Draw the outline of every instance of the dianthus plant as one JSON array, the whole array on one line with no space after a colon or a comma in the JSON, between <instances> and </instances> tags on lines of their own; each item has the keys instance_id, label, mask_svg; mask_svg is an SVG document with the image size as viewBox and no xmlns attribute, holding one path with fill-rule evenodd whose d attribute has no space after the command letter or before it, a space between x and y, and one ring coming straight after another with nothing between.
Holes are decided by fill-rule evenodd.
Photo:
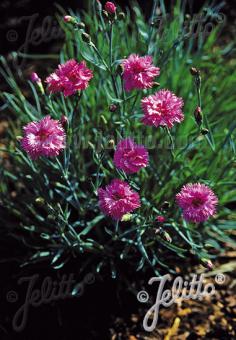
<instances>
[{"instance_id":1,"label":"dianthus plant","mask_svg":"<svg viewBox=\"0 0 236 340\"><path fill-rule=\"evenodd\" d=\"M154 1L150 19L145 19L136 2L122 11L118 5L110 1L104 5L95 0L89 2L84 12L65 12L60 8L57 17L65 36L65 40L60 52L52 62L51 55L32 56L34 61L43 57L44 63L33 62L33 73L28 78L14 68L19 59L29 56L13 54L14 66L9 66L5 59L1 58L1 73L9 89L0 94L4 102L2 109L10 123L5 142L1 147L0 215L2 239L10 244L12 237L25 249L25 263L49 260L54 268L60 268L72 258L77 260L82 271L88 265L98 273L110 272L113 277L118 276L125 263L130 272L152 270L158 275L164 272L174 272L179 258L190 257L210 267L210 260L226 246L236 246L230 231L235 229L233 207L236 201L234 160L235 150L235 115L236 103L233 98L236 82L235 63L231 58L232 44L222 49L217 40L224 26L223 21L214 26L211 32L206 33L203 28L196 33L191 30L191 20L186 21L184 3L177 2L174 8L166 8L163 1ZM201 9L200 14L205 23L212 18ZM213 8L211 14L218 15L219 8Z\"/></svg>"}]
</instances>

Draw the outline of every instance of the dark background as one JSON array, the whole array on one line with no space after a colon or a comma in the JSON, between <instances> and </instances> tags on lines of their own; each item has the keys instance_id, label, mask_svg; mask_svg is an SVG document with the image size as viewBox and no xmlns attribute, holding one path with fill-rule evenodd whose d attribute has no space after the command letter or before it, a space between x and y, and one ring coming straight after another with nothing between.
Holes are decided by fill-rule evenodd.
<instances>
[{"instance_id":1,"label":"dark background","mask_svg":"<svg viewBox=\"0 0 236 340\"><path fill-rule=\"evenodd\" d=\"M18 50L22 45L25 42L27 29L29 22L29 17L38 12L38 16L34 23L34 27L40 27L44 18L47 16L52 16L52 20L51 27L57 26L56 20L53 19L56 9L54 0L0 0L0 54L5 55L10 52ZM59 0L55 2L59 4L64 8L71 8L74 10L79 9L83 9L86 4L87 0ZM229 20L232 20L235 13L233 9L233 1L221 1L217 0L208 2L216 5L224 2L225 4L223 11ZM48 43L42 43L37 46L29 46L30 50L27 52L34 53L47 53L51 48L53 42L49 41ZM201 0L186 0L188 13L192 14L200 9L206 1ZM141 6L148 17L151 11L152 1L150 0L145 1L139 0ZM115 2L123 7L129 6L129 1L120 0ZM170 7L173 1L167 0L166 5ZM101 3L105 3L105 1L101 1ZM60 40L54 42L56 43Z\"/></svg>"}]
</instances>

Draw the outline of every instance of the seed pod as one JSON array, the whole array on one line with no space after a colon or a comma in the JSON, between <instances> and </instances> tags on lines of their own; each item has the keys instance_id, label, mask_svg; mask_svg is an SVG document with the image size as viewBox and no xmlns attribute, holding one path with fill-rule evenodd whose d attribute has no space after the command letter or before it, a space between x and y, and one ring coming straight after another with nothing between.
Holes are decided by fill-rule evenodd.
<instances>
[{"instance_id":1,"label":"seed pod","mask_svg":"<svg viewBox=\"0 0 236 340\"><path fill-rule=\"evenodd\" d=\"M200 107L199 106L195 109L194 114L195 120L198 125L200 126L202 122L202 112Z\"/></svg>"}]
</instances>

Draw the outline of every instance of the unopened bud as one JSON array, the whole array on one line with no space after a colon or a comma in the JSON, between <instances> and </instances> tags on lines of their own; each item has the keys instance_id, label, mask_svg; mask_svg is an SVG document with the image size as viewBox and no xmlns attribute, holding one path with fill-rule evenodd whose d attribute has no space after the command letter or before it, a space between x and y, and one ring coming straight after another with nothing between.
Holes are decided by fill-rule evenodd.
<instances>
[{"instance_id":1,"label":"unopened bud","mask_svg":"<svg viewBox=\"0 0 236 340\"><path fill-rule=\"evenodd\" d=\"M88 34L84 32L81 34L81 36L82 40L86 43L91 43L91 36Z\"/></svg>"},{"instance_id":2,"label":"unopened bud","mask_svg":"<svg viewBox=\"0 0 236 340\"><path fill-rule=\"evenodd\" d=\"M164 211L165 210L169 209L170 205L171 204L167 201L164 201L161 207Z\"/></svg>"},{"instance_id":3,"label":"unopened bud","mask_svg":"<svg viewBox=\"0 0 236 340\"><path fill-rule=\"evenodd\" d=\"M56 219L54 215L50 214L47 216L48 220L52 221L56 221L54 220Z\"/></svg>"},{"instance_id":4,"label":"unopened bud","mask_svg":"<svg viewBox=\"0 0 236 340\"><path fill-rule=\"evenodd\" d=\"M76 22L76 26L80 29L84 29L85 28L85 24L82 22L78 22L77 24Z\"/></svg>"},{"instance_id":5,"label":"unopened bud","mask_svg":"<svg viewBox=\"0 0 236 340\"><path fill-rule=\"evenodd\" d=\"M103 10L102 12L104 19L109 20L109 15L107 11Z\"/></svg>"},{"instance_id":6,"label":"unopened bud","mask_svg":"<svg viewBox=\"0 0 236 340\"><path fill-rule=\"evenodd\" d=\"M163 230L164 229L160 227L156 229L155 232L155 233L160 235L164 240L171 243L172 242L172 238L170 236L168 232L167 234L167 232Z\"/></svg>"},{"instance_id":7,"label":"unopened bud","mask_svg":"<svg viewBox=\"0 0 236 340\"><path fill-rule=\"evenodd\" d=\"M196 69L198 68L193 67L191 68L190 69L190 73L194 76L200 75L200 70Z\"/></svg>"},{"instance_id":8,"label":"unopened bud","mask_svg":"<svg viewBox=\"0 0 236 340\"><path fill-rule=\"evenodd\" d=\"M126 222L131 220L132 216L132 214L128 214L130 213L123 215L123 217L121 219L122 222Z\"/></svg>"},{"instance_id":9,"label":"unopened bud","mask_svg":"<svg viewBox=\"0 0 236 340\"><path fill-rule=\"evenodd\" d=\"M63 18L65 23L77 24L75 23L77 23L77 19L69 15L65 15L67 16L63 16L65 17Z\"/></svg>"},{"instance_id":10,"label":"unopened bud","mask_svg":"<svg viewBox=\"0 0 236 340\"><path fill-rule=\"evenodd\" d=\"M121 13L118 13L117 19L120 21L123 21L125 18L125 13L123 12L119 12Z\"/></svg>"},{"instance_id":11,"label":"unopened bud","mask_svg":"<svg viewBox=\"0 0 236 340\"><path fill-rule=\"evenodd\" d=\"M37 73L33 72L31 75L31 80L33 83L37 83L41 82L41 80L38 75Z\"/></svg>"},{"instance_id":12,"label":"unopened bud","mask_svg":"<svg viewBox=\"0 0 236 340\"><path fill-rule=\"evenodd\" d=\"M202 112L200 107L199 106L195 109L194 114L195 120L198 125L201 125L202 121Z\"/></svg>"},{"instance_id":13,"label":"unopened bud","mask_svg":"<svg viewBox=\"0 0 236 340\"><path fill-rule=\"evenodd\" d=\"M44 89L41 78L40 79L37 73L33 72L31 75L31 81L36 84L37 84L39 91L40 89L41 94L44 94Z\"/></svg>"},{"instance_id":14,"label":"unopened bud","mask_svg":"<svg viewBox=\"0 0 236 340\"><path fill-rule=\"evenodd\" d=\"M112 149L114 149L115 145L115 143L114 139L110 139L108 142L108 147Z\"/></svg>"},{"instance_id":15,"label":"unopened bud","mask_svg":"<svg viewBox=\"0 0 236 340\"><path fill-rule=\"evenodd\" d=\"M44 198L40 197L39 197L35 199L35 203L39 206L43 206L45 203L45 202Z\"/></svg>"},{"instance_id":16,"label":"unopened bud","mask_svg":"<svg viewBox=\"0 0 236 340\"><path fill-rule=\"evenodd\" d=\"M209 132L210 131L206 128L202 128L201 130L201 134L204 135L208 134Z\"/></svg>"},{"instance_id":17,"label":"unopened bud","mask_svg":"<svg viewBox=\"0 0 236 340\"><path fill-rule=\"evenodd\" d=\"M201 259L200 260L202 265L206 268L210 270L214 269L213 268L213 262L212 264L211 260L203 258Z\"/></svg>"},{"instance_id":18,"label":"unopened bud","mask_svg":"<svg viewBox=\"0 0 236 340\"><path fill-rule=\"evenodd\" d=\"M171 243L172 241L172 239L168 233L164 231L163 233L163 237L167 242Z\"/></svg>"},{"instance_id":19,"label":"unopened bud","mask_svg":"<svg viewBox=\"0 0 236 340\"><path fill-rule=\"evenodd\" d=\"M163 216L157 216L156 218L157 222L162 223L165 221L165 217Z\"/></svg>"},{"instance_id":20,"label":"unopened bud","mask_svg":"<svg viewBox=\"0 0 236 340\"><path fill-rule=\"evenodd\" d=\"M61 125L65 128L67 126L68 122L68 118L64 115L62 115L60 121Z\"/></svg>"},{"instance_id":21,"label":"unopened bud","mask_svg":"<svg viewBox=\"0 0 236 340\"><path fill-rule=\"evenodd\" d=\"M113 104L112 103L109 107L109 111L111 112L115 112L117 109L117 105Z\"/></svg>"},{"instance_id":22,"label":"unopened bud","mask_svg":"<svg viewBox=\"0 0 236 340\"><path fill-rule=\"evenodd\" d=\"M121 75L123 74L124 70L122 63L121 65L120 63L117 67L116 72Z\"/></svg>"},{"instance_id":23,"label":"unopened bud","mask_svg":"<svg viewBox=\"0 0 236 340\"><path fill-rule=\"evenodd\" d=\"M104 7L107 12L112 15L113 15L117 12L116 11L117 8L113 2L106 2L105 7Z\"/></svg>"},{"instance_id":24,"label":"unopened bud","mask_svg":"<svg viewBox=\"0 0 236 340\"><path fill-rule=\"evenodd\" d=\"M21 141L23 137L21 136L16 136L16 139L19 143Z\"/></svg>"}]
</instances>

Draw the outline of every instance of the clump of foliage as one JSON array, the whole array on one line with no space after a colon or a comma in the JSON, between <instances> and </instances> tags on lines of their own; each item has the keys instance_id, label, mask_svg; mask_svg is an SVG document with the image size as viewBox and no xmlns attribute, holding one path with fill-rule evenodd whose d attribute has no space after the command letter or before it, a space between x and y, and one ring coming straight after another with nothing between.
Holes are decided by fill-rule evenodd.
<instances>
[{"instance_id":1,"label":"clump of foliage","mask_svg":"<svg viewBox=\"0 0 236 340\"><path fill-rule=\"evenodd\" d=\"M226 242L236 245L229 233L235 228L233 206L236 201L235 178L235 121L233 117L236 109L234 94L236 83L235 63L231 58L232 45L219 47L217 40L224 25L219 19L219 8L202 9L203 25L210 21L214 23L214 28L207 36L202 30L196 34L190 31L192 17L186 14L184 3L178 1L168 15L163 1L154 1L150 20L146 20L138 5L134 3L122 13L117 8L117 17L114 21L108 18L98 1L90 1L86 12L68 13L77 20L73 23L63 22L64 11L59 7L58 21L65 33L65 41L58 58L58 63L63 63L70 59L85 60L94 75L89 87L79 96L64 97L62 93L58 94L41 93L37 84L29 81L27 85L32 94L26 97L18 83L18 76L1 56L1 73L10 88L8 92L1 92L9 118L13 118L9 132L9 143L4 151L8 156L7 162L1 159L0 214L2 238L14 237L24 246L28 254L25 264L49 259L53 268L60 268L73 257L78 258L82 270L87 265L94 267L97 272L110 268L112 276L116 276L122 263L129 265L133 271L143 271L151 267L158 276L162 270L174 272L175 263L174 258L179 257L184 259L191 254L204 263L214 256ZM153 55L153 63L161 69L158 89L170 89L183 99L185 119L170 130L144 126L140 120L142 113L140 103L141 98L153 93L155 89L125 93L123 85L120 63L132 53ZM46 115L59 120L66 115L66 148L58 157L33 160L21 148L18 136L22 136L22 127L29 122L41 120ZM204 183L212 188L219 199L217 214L207 222L198 224L186 223L174 198L186 183ZM141 207L123 221L115 222L101 213L98 204L97 190L109 183L114 178L125 180L141 196ZM120 139L130 136L149 149L149 166L135 174L128 175L114 167L113 160L114 147ZM202 109L200 120L194 115L197 105ZM157 216L165 216L164 222L155 221ZM190 72L190 68L197 68L197 72ZM32 56L39 59L43 56Z\"/></svg>"}]
</instances>

